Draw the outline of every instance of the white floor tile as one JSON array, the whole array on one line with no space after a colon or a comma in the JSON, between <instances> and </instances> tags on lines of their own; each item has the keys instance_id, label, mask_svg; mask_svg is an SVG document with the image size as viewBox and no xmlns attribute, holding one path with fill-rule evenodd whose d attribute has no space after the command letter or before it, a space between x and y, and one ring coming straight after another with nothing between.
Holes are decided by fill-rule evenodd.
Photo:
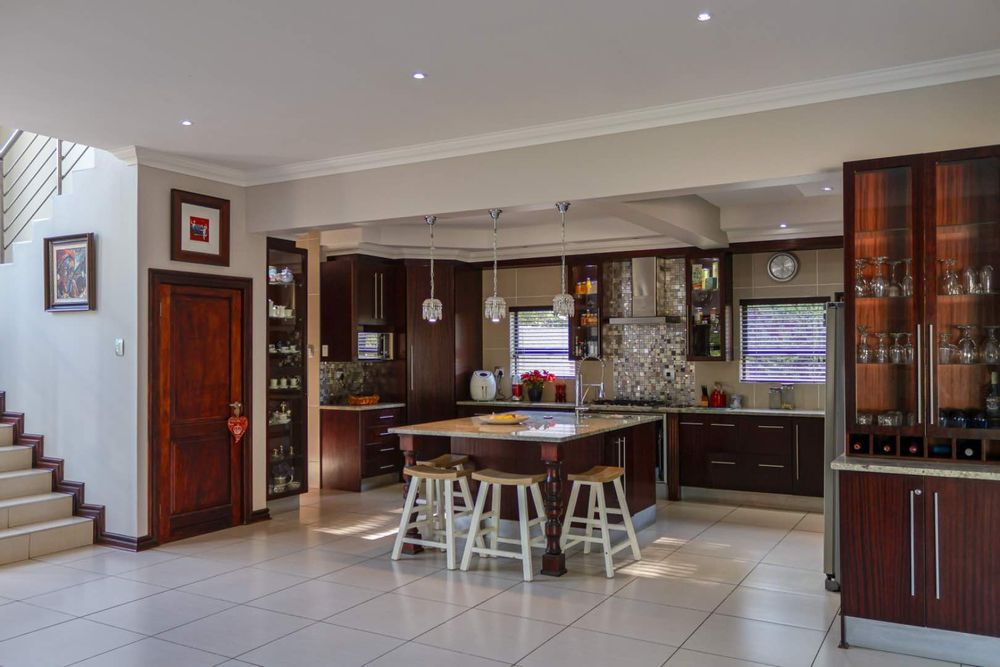
<instances>
[{"instance_id":1,"label":"white floor tile","mask_svg":"<svg viewBox=\"0 0 1000 667\"><path fill-rule=\"evenodd\" d=\"M251 606L308 618L316 620L321 620L369 600L382 594L378 591L317 580L310 580L257 599L247 603Z\"/></svg>"},{"instance_id":2,"label":"white floor tile","mask_svg":"<svg viewBox=\"0 0 1000 667\"><path fill-rule=\"evenodd\" d=\"M739 525L730 523L719 523L707 529L678 550L678 554L695 554L726 558L760 561L787 533L789 529L771 528Z\"/></svg>"},{"instance_id":3,"label":"white floor tile","mask_svg":"<svg viewBox=\"0 0 1000 667\"><path fill-rule=\"evenodd\" d=\"M323 577L322 580L384 591L392 590L438 571L440 567L433 563L425 563L416 559L410 560L391 561L387 559L374 559L333 572Z\"/></svg>"},{"instance_id":4,"label":"white floor tile","mask_svg":"<svg viewBox=\"0 0 1000 667\"><path fill-rule=\"evenodd\" d=\"M29 560L0 568L0 596L10 599L22 599L43 594L101 578L102 575L36 560Z\"/></svg>"},{"instance_id":5,"label":"white floor tile","mask_svg":"<svg viewBox=\"0 0 1000 667\"><path fill-rule=\"evenodd\" d=\"M153 638L148 638L99 655L79 663L74 663L74 667L179 667L211 667L226 659L221 656Z\"/></svg>"},{"instance_id":6,"label":"white floor tile","mask_svg":"<svg viewBox=\"0 0 1000 667\"><path fill-rule=\"evenodd\" d=\"M678 647L682 644L708 616L706 612L622 598L612 597L574 623L574 627L613 634Z\"/></svg>"},{"instance_id":7,"label":"white floor tile","mask_svg":"<svg viewBox=\"0 0 1000 667\"><path fill-rule=\"evenodd\" d=\"M286 574L266 571L249 567L223 574L182 587L182 591L237 603L244 603L303 582L304 578Z\"/></svg>"},{"instance_id":8,"label":"white floor tile","mask_svg":"<svg viewBox=\"0 0 1000 667\"><path fill-rule=\"evenodd\" d=\"M276 558L256 563L253 567L260 569L307 577L320 577L363 561L365 557L345 554L314 548L310 548Z\"/></svg>"},{"instance_id":9,"label":"white floor tile","mask_svg":"<svg viewBox=\"0 0 1000 667\"><path fill-rule=\"evenodd\" d=\"M244 606L237 606L213 615L181 626L160 634L160 638L180 644L230 657L235 657L313 623L306 619Z\"/></svg>"},{"instance_id":10,"label":"white floor tile","mask_svg":"<svg viewBox=\"0 0 1000 667\"><path fill-rule=\"evenodd\" d=\"M535 581L543 584L567 588L604 595L611 595L635 579L631 569L643 562L628 564L616 569L614 578L608 579L605 575L604 566L582 565L577 558L567 558L567 574L557 577L542 575L537 576Z\"/></svg>"},{"instance_id":11,"label":"white floor tile","mask_svg":"<svg viewBox=\"0 0 1000 667\"><path fill-rule=\"evenodd\" d=\"M692 650L784 667L809 667L823 640L824 632L765 622L718 615L714 615L705 621L683 647Z\"/></svg>"},{"instance_id":12,"label":"white floor tile","mask_svg":"<svg viewBox=\"0 0 1000 667\"><path fill-rule=\"evenodd\" d=\"M340 553L370 557L380 556L389 553L394 546L395 534L395 528L388 534L373 540L368 537L352 536L342 538L323 544L318 547L324 549ZM384 530L380 533L388 532Z\"/></svg>"},{"instance_id":13,"label":"white floor tile","mask_svg":"<svg viewBox=\"0 0 1000 667\"><path fill-rule=\"evenodd\" d=\"M794 530L823 533L825 529L824 515L821 513L808 513L803 518L794 528Z\"/></svg>"},{"instance_id":14,"label":"white floor tile","mask_svg":"<svg viewBox=\"0 0 1000 667\"><path fill-rule=\"evenodd\" d=\"M97 545L87 545L82 547L46 554L32 559L55 564L64 564L87 557L102 554L118 552L120 550L114 548Z\"/></svg>"},{"instance_id":15,"label":"white floor tile","mask_svg":"<svg viewBox=\"0 0 1000 667\"><path fill-rule=\"evenodd\" d=\"M103 550L66 563L66 566L106 575L116 575L180 557L176 554L158 550L148 550L140 552L131 552L115 549Z\"/></svg>"},{"instance_id":16,"label":"white floor tile","mask_svg":"<svg viewBox=\"0 0 1000 667\"><path fill-rule=\"evenodd\" d=\"M481 573L442 570L396 589L394 593L468 607L473 607L499 594L515 585L512 580Z\"/></svg>"},{"instance_id":17,"label":"white floor tile","mask_svg":"<svg viewBox=\"0 0 1000 667\"><path fill-rule=\"evenodd\" d=\"M616 597L626 598L711 612L735 589L733 584L689 578L663 577L640 577L616 593Z\"/></svg>"},{"instance_id":18,"label":"white floor tile","mask_svg":"<svg viewBox=\"0 0 1000 667\"><path fill-rule=\"evenodd\" d=\"M244 542L247 538L236 535L229 531L219 531L195 537L168 543L157 548L159 550L187 556L199 555L207 551Z\"/></svg>"},{"instance_id":19,"label":"white floor tile","mask_svg":"<svg viewBox=\"0 0 1000 667\"><path fill-rule=\"evenodd\" d=\"M473 609L417 638L417 642L442 648L470 653L478 656L511 664L517 662L564 628L560 625Z\"/></svg>"},{"instance_id":20,"label":"white floor tile","mask_svg":"<svg viewBox=\"0 0 1000 667\"><path fill-rule=\"evenodd\" d=\"M679 649L667 662L664 667L767 667L760 663L697 652L685 649Z\"/></svg>"},{"instance_id":21,"label":"white floor tile","mask_svg":"<svg viewBox=\"0 0 1000 667\"><path fill-rule=\"evenodd\" d=\"M806 515L802 512L786 511L744 507L739 507L721 519L722 523L734 523L742 525L784 529L790 530L802 521Z\"/></svg>"},{"instance_id":22,"label":"white floor tile","mask_svg":"<svg viewBox=\"0 0 1000 667\"><path fill-rule=\"evenodd\" d=\"M751 588L741 586L734 591L716 611L721 614L791 625L825 632L829 628L835 617L840 604L839 596L813 596Z\"/></svg>"},{"instance_id":23,"label":"white floor tile","mask_svg":"<svg viewBox=\"0 0 1000 667\"><path fill-rule=\"evenodd\" d=\"M73 616L48 609L15 601L0 606L0 641L60 623L72 620Z\"/></svg>"},{"instance_id":24,"label":"white floor tile","mask_svg":"<svg viewBox=\"0 0 1000 667\"><path fill-rule=\"evenodd\" d=\"M809 595L826 596L836 595L825 590L826 575L821 572L790 567L760 563L754 569L743 581L741 585L750 587Z\"/></svg>"},{"instance_id":25,"label":"white floor tile","mask_svg":"<svg viewBox=\"0 0 1000 667\"><path fill-rule=\"evenodd\" d=\"M265 667L299 667L305 665L336 665L340 667L359 667L399 646L402 641L385 636L321 623L317 623L261 647L241 656L243 660Z\"/></svg>"},{"instance_id":26,"label":"white floor tile","mask_svg":"<svg viewBox=\"0 0 1000 667\"><path fill-rule=\"evenodd\" d=\"M148 635L154 635L193 621L222 611L232 606L230 603L223 601L173 590L170 590L138 600L118 606L90 615L88 619Z\"/></svg>"},{"instance_id":27,"label":"white floor tile","mask_svg":"<svg viewBox=\"0 0 1000 667\"><path fill-rule=\"evenodd\" d=\"M411 642L405 644L370 663L368 667L413 667L427 665L437 667L501 667L506 664L467 654Z\"/></svg>"},{"instance_id":28,"label":"white floor tile","mask_svg":"<svg viewBox=\"0 0 1000 667\"><path fill-rule=\"evenodd\" d=\"M823 571L823 535L819 533L800 531L791 531L762 561L766 563L817 571Z\"/></svg>"},{"instance_id":29,"label":"white floor tile","mask_svg":"<svg viewBox=\"0 0 1000 667\"><path fill-rule=\"evenodd\" d=\"M265 540L252 539L231 545L205 551L200 553L199 557L207 559L224 561L241 567L251 565L283 556L302 550L299 546L286 544L279 539Z\"/></svg>"},{"instance_id":30,"label":"white floor tile","mask_svg":"<svg viewBox=\"0 0 1000 667\"><path fill-rule=\"evenodd\" d=\"M655 565L656 569L665 575L685 578L691 577L703 580L719 581L724 583L737 584L750 573L755 565L754 561L749 561L721 558L696 554L676 552Z\"/></svg>"},{"instance_id":31,"label":"white floor tile","mask_svg":"<svg viewBox=\"0 0 1000 667\"><path fill-rule=\"evenodd\" d=\"M175 559L120 574L120 577L172 588L181 586L212 577L234 570L238 567L228 562L210 560L194 557L180 557Z\"/></svg>"},{"instance_id":32,"label":"white floor tile","mask_svg":"<svg viewBox=\"0 0 1000 667\"><path fill-rule=\"evenodd\" d=\"M402 639L412 639L462 613L467 608L438 602L388 593L328 618L327 622L351 628L384 634Z\"/></svg>"},{"instance_id":33,"label":"white floor tile","mask_svg":"<svg viewBox=\"0 0 1000 667\"><path fill-rule=\"evenodd\" d=\"M482 610L507 614L565 625L569 625L591 610L606 599L605 595L585 592L565 587L551 586L536 582L532 583L522 582L479 605Z\"/></svg>"},{"instance_id":34,"label":"white floor tile","mask_svg":"<svg viewBox=\"0 0 1000 667\"><path fill-rule=\"evenodd\" d=\"M105 652L142 639L144 636L83 619L76 619L0 642L0 663L5 667L61 667Z\"/></svg>"},{"instance_id":35,"label":"white floor tile","mask_svg":"<svg viewBox=\"0 0 1000 667\"><path fill-rule=\"evenodd\" d=\"M82 616L163 592L164 588L140 582L112 577L106 577L28 599L31 604L78 616Z\"/></svg>"},{"instance_id":36,"label":"white floor tile","mask_svg":"<svg viewBox=\"0 0 1000 667\"><path fill-rule=\"evenodd\" d=\"M617 667L660 667L666 659L675 649L667 645L641 641L608 634L583 630L570 627L555 636L518 663L525 667L581 667L585 665L613 665Z\"/></svg>"}]
</instances>

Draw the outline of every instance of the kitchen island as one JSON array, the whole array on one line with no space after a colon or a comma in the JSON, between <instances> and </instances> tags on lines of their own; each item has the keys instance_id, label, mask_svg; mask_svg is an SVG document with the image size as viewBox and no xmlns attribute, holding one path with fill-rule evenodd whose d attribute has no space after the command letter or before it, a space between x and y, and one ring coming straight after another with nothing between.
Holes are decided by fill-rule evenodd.
<instances>
[{"instance_id":1,"label":"kitchen island","mask_svg":"<svg viewBox=\"0 0 1000 667\"><path fill-rule=\"evenodd\" d=\"M582 472L596 465L613 465L626 469L623 481L627 503L637 529L650 524L655 519L656 491L655 467L657 442L655 424L659 418L652 415L601 415L585 416L578 421L575 414L520 411L529 421L518 425L490 425L472 417L391 428L389 432L398 435L407 466L434 452L421 452L420 438L448 438L451 453L468 455L480 469L491 468L507 472L528 473L544 473L546 477L542 486L546 517L545 529L546 549L542 564L542 574L559 576L565 573L565 556L561 550L562 521L569 492L565 475ZM507 520L516 517L513 498L505 495L501 504L501 516ZM582 498L576 514L586 513Z\"/></svg>"}]
</instances>

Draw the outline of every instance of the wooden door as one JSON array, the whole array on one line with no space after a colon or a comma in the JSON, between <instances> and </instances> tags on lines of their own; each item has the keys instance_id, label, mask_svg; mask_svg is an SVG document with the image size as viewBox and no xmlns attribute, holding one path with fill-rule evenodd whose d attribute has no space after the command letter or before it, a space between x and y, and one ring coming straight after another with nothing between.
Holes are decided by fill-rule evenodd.
<instances>
[{"instance_id":1,"label":"wooden door","mask_svg":"<svg viewBox=\"0 0 1000 667\"><path fill-rule=\"evenodd\" d=\"M249 509L250 432L235 445L226 425L234 403L240 403L249 417L250 339L250 280L151 271L150 308L151 509L156 540L164 542L227 527L243 522Z\"/></svg>"},{"instance_id":2,"label":"wooden door","mask_svg":"<svg viewBox=\"0 0 1000 667\"><path fill-rule=\"evenodd\" d=\"M924 481L926 512L926 576L927 626L973 634L1000 636L1000 548L1000 483L991 481L927 477Z\"/></svg>"},{"instance_id":3,"label":"wooden door","mask_svg":"<svg viewBox=\"0 0 1000 667\"><path fill-rule=\"evenodd\" d=\"M924 562L924 514L926 503L922 478L914 476L857 472L840 472L842 602L844 615L921 626L925 624Z\"/></svg>"}]
</instances>

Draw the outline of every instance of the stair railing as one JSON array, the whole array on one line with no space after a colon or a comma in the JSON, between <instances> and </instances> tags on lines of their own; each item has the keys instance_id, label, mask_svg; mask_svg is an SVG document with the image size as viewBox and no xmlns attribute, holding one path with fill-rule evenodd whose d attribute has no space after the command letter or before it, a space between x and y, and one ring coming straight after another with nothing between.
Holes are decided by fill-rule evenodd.
<instances>
[{"instance_id":1,"label":"stair railing","mask_svg":"<svg viewBox=\"0 0 1000 667\"><path fill-rule=\"evenodd\" d=\"M0 147L0 263L7 261L10 249L29 224L54 195L61 194L66 176L72 172L89 147L85 145L15 129Z\"/></svg>"}]
</instances>

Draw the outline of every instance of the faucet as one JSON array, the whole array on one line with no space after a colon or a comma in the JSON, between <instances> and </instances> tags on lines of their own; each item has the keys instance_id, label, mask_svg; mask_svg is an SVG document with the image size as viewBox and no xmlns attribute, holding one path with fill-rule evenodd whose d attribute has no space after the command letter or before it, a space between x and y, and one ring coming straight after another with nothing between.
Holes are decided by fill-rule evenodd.
<instances>
[{"instance_id":1,"label":"faucet","mask_svg":"<svg viewBox=\"0 0 1000 667\"><path fill-rule=\"evenodd\" d=\"M594 355L587 355L578 360L576 364L575 383L575 407L576 421L579 423L583 415L588 409L584 404L588 393L591 388L596 386L598 390L597 400L603 400L605 396L605 379L606 363L601 357ZM600 362L602 367L601 382L596 385L592 384L588 385L584 388L582 372L583 363L589 360Z\"/></svg>"}]
</instances>

